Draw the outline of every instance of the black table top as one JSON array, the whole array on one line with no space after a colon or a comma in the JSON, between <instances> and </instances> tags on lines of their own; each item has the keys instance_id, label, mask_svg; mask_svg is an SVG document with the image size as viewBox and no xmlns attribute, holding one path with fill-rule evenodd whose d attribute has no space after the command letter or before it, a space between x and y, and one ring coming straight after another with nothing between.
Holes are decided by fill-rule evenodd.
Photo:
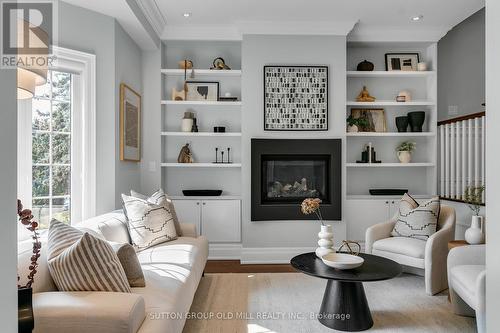
<instances>
[{"instance_id":1,"label":"black table top","mask_svg":"<svg viewBox=\"0 0 500 333\"><path fill-rule=\"evenodd\" d=\"M362 253L358 254L364 259L364 263L360 267L349 270L340 270L332 268L324 264L321 259L317 258L314 252L301 254L291 259L291 265L296 269L306 274L321 278L329 279L333 280L351 282L365 282L386 280L396 277L402 273L402 269L401 265L394 261L383 257Z\"/></svg>"}]
</instances>

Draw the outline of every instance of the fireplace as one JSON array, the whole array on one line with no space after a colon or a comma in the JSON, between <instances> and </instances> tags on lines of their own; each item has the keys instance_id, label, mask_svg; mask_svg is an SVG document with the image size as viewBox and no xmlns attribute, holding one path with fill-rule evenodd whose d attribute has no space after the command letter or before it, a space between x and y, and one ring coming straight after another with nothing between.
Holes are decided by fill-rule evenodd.
<instances>
[{"instance_id":1,"label":"fireplace","mask_svg":"<svg viewBox=\"0 0 500 333\"><path fill-rule=\"evenodd\" d=\"M252 221L303 219L311 219L311 216L304 216L300 211L300 203L306 198L320 198L322 202L322 213L325 220L341 220L341 139L312 140L280 139L252 139Z\"/></svg>"}]
</instances>

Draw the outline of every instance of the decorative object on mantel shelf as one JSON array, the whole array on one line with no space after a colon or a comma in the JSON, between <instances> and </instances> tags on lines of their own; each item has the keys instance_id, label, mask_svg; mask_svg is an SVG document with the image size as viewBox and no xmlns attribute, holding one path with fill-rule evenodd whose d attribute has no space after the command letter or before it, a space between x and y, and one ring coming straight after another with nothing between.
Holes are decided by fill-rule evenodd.
<instances>
[{"instance_id":1,"label":"decorative object on mantel shelf","mask_svg":"<svg viewBox=\"0 0 500 333\"><path fill-rule=\"evenodd\" d=\"M32 287L35 275L37 272L38 264L38 260L40 257L41 244L37 230L38 226L37 222L33 220L33 216L31 210L22 208L24 207L19 199L17 201L17 213L20 221L32 234L33 243L31 261L29 264L29 273L27 277L27 281L25 285L20 285L20 277L17 278L18 282L18 332L23 333L32 332L34 325L34 319L32 301Z\"/></svg>"},{"instance_id":2,"label":"decorative object on mantel shelf","mask_svg":"<svg viewBox=\"0 0 500 333\"><path fill-rule=\"evenodd\" d=\"M399 92L396 98L396 101L399 102L409 102L412 100L411 93L407 90L403 90Z\"/></svg>"},{"instance_id":3,"label":"decorative object on mantel shelf","mask_svg":"<svg viewBox=\"0 0 500 333\"><path fill-rule=\"evenodd\" d=\"M410 112L407 114L409 123L411 130L411 132L422 132L422 128L425 121L425 111L412 111L414 112Z\"/></svg>"},{"instance_id":4,"label":"decorative object on mantel shelf","mask_svg":"<svg viewBox=\"0 0 500 333\"><path fill-rule=\"evenodd\" d=\"M356 101L359 102L373 102L377 99L376 98L370 95L365 85L362 89L361 91L356 98Z\"/></svg>"},{"instance_id":5,"label":"decorative object on mantel shelf","mask_svg":"<svg viewBox=\"0 0 500 333\"><path fill-rule=\"evenodd\" d=\"M354 118L352 114L346 119L347 125L347 131L351 133L356 132L362 131L366 128L369 127L369 123L368 119L364 118Z\"/></svg>"},{"instance_id":6,"label":"decorative object on mantel shelf","mask_svg":"<svg viewBox=\"0 0 500 333\"><path fill-rule=\"evenodd\" d=\"M373 63L366 60L365 60L361 62L357 65L357 71L373 71L374 69L374 65Z\"/></svg>"},{"instance_id":7,"label":"decorative object on mantel shelf","mask_svg":"<svg viewBox=\"0 0 500 333\"><path fill-rule=\"evenodd\" d=\"M189 143L187 143L181 148L177 161L179 163L194 163L193 155L189 146Z\"/></svg>"},{"instance_id":8,"label":"decorative object on mantel shelf","mask_svg":"<svg viewBox=\"0 0 500 333\"><path fill-rule=\"evenodd\" d=\"M417 67L419 62L419 53L387 53L385 55L386 71L417 71Z\"/></svg>"},{"instance_id":9,"label":"decorative object on mantel shelf","mask_svg":"<svg viewBox=\"0 0 500 333\"><path fill-rule=\"evenodd\" d=\"M319 66L265 65L264 70L264 131L324 131L328 130L328 66Z\"/></svg>"},{"instance_id":10,"label":"decorative object on mantel shelf","mask_svg":"<svg viewBox=\"0 0 500 333\"><path fill-rule=\"evenodd\" d=\"M213 62L212 67L209 69L214 70L231 70L231 68L227 65L222 57L218 57L213 60Z\"/></svg>"},{"instance_id":11,"label":"decorative object on mantel shelf","mask_svg":"<svg viewBox=\"0 0 500 333\"><path fill-rule=\"evenodd\" d=\"M184 116L181 123L181 128L182 132L191 132L191 131L193 127L193 122L194 116L193 112L186 111L185 113L184 111Z\"/></svg>"},{"instance_id":12,"label":"decorative object on mantel shelf","mask_svg":"<svg viewBox=\"0 0 500 333\"><path fill-rule=\"evenodd\" d=\"M321 259L325 255L329 253L334 253L333 244L334 246L333 238L332 225L324 225L323 218L321 212L320 205L322 201L318 198L307 198L302 201L301 206L301 212L306 215L309 215L314 213L317 217L321 224L321 229L318 235L319 239L317 243L318 243L319 247L315 251L317 257Z\"/></svg>"},{"instance_id":13,"label":"decorative object on mantel shelf","mask_svg":"<svg viewBox=\"0 0 500 333\"><path fill-rule=\"evenodd\" d=\"M397 156L400 161L400 163L409 163L411 162L412 152L415 150L416 146L416 142L404 141L398 145L396 149L397 153Z\"/></svg>"},{"instance_id":14,"label":"decorative object on mantel shelf","mask_svg":"<svg viewBox=\"0 0 500 333\"><path fill-rule=\"evenodd\" d=\"M395 118L395 121L398 132L407 132L407 130L409 123L408 116L400 116Z\"/></svg>"},{"instance_id":15,"label":"decorative object on mantel shelf","mask_svg":"<svg viewBox=\"0 0 500 333\"><path fill-rule=\"evenodd\" d=\"M361 155L361 160L357 160L356 163L381 163L381 161L377 161L376 158L376 153L371 142L370 142L365 146L364 150Z\"/></svg>"},{"instance_id":16,"label":"decorative object on mantel shelf","mask_svg":"<svg viewBox=\"0 0 500 333\"><path fill-rule=\"evenodd\" d=\"M351 109L351 117L355 119L362 119L366 120L357 124L359 130L363 132L386 132L386 120L385 111L382 107L378 109Z\"/></svg>"},{"instance_id":17,"label":"decorative object on mantel shelf","mask_svg":"<svg viewBox=\"0 0 500 333\"><path fill-rule=\"evenodd\" d=\"M465 239L468 243L473 245L480 244L484 243L484 217L480 215L480 210L483 203L483 194L485 190L485 186L469 186L465 189L463 197L465 201L473 213L471 224L470 228L467 229L465 233Z\"/></svg>"}]
</instances>

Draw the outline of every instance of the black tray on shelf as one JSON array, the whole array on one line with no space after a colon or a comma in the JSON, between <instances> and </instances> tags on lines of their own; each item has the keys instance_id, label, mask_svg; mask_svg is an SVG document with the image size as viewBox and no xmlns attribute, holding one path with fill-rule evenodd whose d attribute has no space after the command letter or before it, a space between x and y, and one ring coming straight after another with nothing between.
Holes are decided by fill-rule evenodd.
<instances>
[{"instance_id":1,"label":"black tray on shelf","mask_svg":"<svg viewBox=\"0 0 500 333\"><path fill-rule=\"evenodd\" d=\"M221 190L182 190L183 194L186 196L219 196L221 195L223 191Z\"/></svg>"},{"instance_id":2,"label":"black tray on shelf","mask_svg":"<svg viewBox=\"0 0 500 333\"><path fill-rule=\"evenodd\" d=\"M370 189L369 192L371 195L380 196L400 195L403 195L408 192L408 189Z\"/></svg>"}]
</instances>

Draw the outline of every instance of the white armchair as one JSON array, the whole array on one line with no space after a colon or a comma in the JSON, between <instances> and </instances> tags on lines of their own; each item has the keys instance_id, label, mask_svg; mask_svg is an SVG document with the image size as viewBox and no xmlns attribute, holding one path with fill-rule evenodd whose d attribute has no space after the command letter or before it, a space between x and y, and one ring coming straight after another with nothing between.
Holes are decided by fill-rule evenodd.
<instances>
[{"instance_id":1,"label":"white armchair","mask_svg":"<svg viewBox=\"0 0 500 333\"><path fill-rule=\"evenodd\" d=\"M452 207L441 205L440 214L438 220L437 231L429 237L427 241L405 237L391 237L391 233L397 220L397 214L389 221L375 225L367 229L365 243L365 252L371 254L382 256L393 260L401 264L405 271L420 274L422 272L425 277L426 293L432 295L440 292L448 288L446 266L448 251L448 242L454 239L455 233L455 224L456 220L455 211Z\"/></svg>"},{"instance_id":2,"label":"white armchair","mask_svg":"<svg viewBox=\"0 0 500 333\"><path fill-rule=\"evenodd\" d=\"M486 282L485 249L485 245L470 245L452 249L449 254L447 267L448 271L449 291L453 310L457 315L472 316L476 315L476 320L478 333L482 333L486 332L485 314L486 300L485 286Z\"/></svg>"}]
</instances>

